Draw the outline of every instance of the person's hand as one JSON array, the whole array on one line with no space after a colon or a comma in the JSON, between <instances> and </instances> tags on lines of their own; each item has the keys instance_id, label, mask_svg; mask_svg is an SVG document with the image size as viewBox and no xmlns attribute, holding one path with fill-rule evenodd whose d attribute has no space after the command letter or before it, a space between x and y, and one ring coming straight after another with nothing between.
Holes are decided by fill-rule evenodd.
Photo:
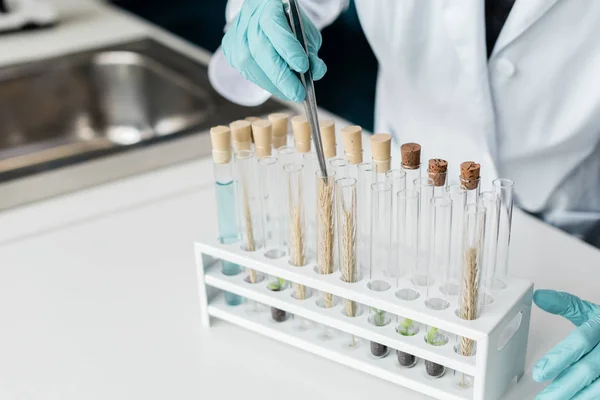
<instances>
[{"instance_id":1,"label":"person's hand","mask_svg":"<svg viewBox=\"0 0 600 400\"><path fill-rule=\"evenodd\" d=\"M319 58L317 54L322 42L321 34L311 21L302 13L303 22L308 48L308 56L292 32L286 17L281 0L245 0L240 12L223 38L222 45L223 52L231 66L240 71L244 77L276 96L289 101L300 102L305 99L305 90L300 80L291 70L304 74L310 67L314 80L320 80L325 74L327 69L325 63Z\"/></svg>"},{"instance_id":2,"label":"person's hand","mask_svg":"<svg viewBox=\"0 0 600 400\"><path fill-rule=\"evenodd\" d=\"M537 306L550 313L560 315L571 321L577 328L565 339L546 354L535 365L533 371L533 380L540 382L555 380L537 396L535 400L595 400L600 399L600 368L600 306L580 299L568 293L545 290L537 290L534 295L534 300Z\"/></svg>"}]
</instances>

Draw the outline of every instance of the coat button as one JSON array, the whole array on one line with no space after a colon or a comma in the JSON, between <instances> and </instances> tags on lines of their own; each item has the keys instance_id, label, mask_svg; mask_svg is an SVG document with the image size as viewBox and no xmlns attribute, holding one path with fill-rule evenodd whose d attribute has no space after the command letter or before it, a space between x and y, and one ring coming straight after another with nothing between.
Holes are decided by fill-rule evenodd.
<instances>
[{"instance_id":1,"label":"coat button","mask_svg":"<svg viewBox=\"0 0 600 400\"><path fill-rule=\"evenodd\" d=\"M501 58L496 61L496 70L501 74L507 77L513 77L516 71L514 64L512 62L505 58Z\"/></svg>"}]
</instances>

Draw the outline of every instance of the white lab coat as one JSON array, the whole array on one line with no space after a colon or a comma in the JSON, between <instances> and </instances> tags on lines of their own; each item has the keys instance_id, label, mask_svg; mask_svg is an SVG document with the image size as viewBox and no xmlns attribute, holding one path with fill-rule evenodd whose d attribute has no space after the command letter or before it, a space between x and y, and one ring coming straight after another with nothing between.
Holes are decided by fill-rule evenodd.
<instances>
[{"instance_id":1,"label":"white lab coat","mask_svg":"<svg viewBox=\"0 0 600 400\"><path fill-rule=\"evenodd\" d=\"M515 181L518 204L526 210L540 215L549 222L600 245L600 0L517 0L502 30L489 61L486 54L484 8L484 0L355 0L362 27L380 64L376 100L376 132L391 132L398 143L414 141L422 144L425 156L447 158L454 167L451 172L455 176L460 161L473 160L481 162L484 179L488 182L498 174ZM334 20L345 4L346 0L301 0L310 17L321 27ZM228 20L232 19L242 1L230 0ZM213 65L211 78L218 90L220 78ZM216 56L213 64L226 69L224 57ZM227 91L227 98L240 101L243 94ZM348 82L347 92L352 92L352 82ZM264 92L255 99L265 100Z\"/></svg>"}]
</instances>

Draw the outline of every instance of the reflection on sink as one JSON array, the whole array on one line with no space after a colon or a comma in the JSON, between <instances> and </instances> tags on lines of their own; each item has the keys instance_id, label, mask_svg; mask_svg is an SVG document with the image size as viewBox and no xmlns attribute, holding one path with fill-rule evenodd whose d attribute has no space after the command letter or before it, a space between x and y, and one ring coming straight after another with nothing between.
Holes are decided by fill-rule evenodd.
<instances>
[{"instance_id":1,"label":"reflection on sink","mask_svg":"<svg viewBox=\"0 0 600 400\"><path fill-rule=\"evenodd\" d=\"M270 101L259 107L244 108L231 103L216 93L209 83L206 66L155 41L148 39L0 69L0 189L4 189L3 184L26 178L30 179L27 189L35 187L30 178L41 172L47 173L65 166L74 166L89 160L138 151L147 153L134 162L124 162L119 158L123 165L110 164L110 171L97 167L94 174L82 174L86 180L70 178L68 187L60 188L65 179L56 179L53 187L41 193L18 193L16 188L10 196L0 196L0 209L56 194L99 183L192 158L210 155L209 139L193 142L202 143L201 147L191 149L189 140L198 135L207 136L210 126L223 124L252 115L262 115L281 110L281 104ZM155 151L149 156L149 146L159 144L173 150L172 142L183 138L189 139L187 144L169 153Z\"/></svg>"},{"instance_id":2,"label":"reflection on sink","mask_svg":"<svg viewBox=\"0 0 600 400\"><path fill-rule=\"evenodd\" d=\"M44 67L38 70L24 71L0 83L0 143L0 170L4 171L44 161L76 154L93 149L106 148L116 145L131 145L158 135L169 135L200 124L214 111L214 106L201 88L197 87L189 81L150 58L130 51L94 52L86 57L73 57Z\"/></svg>"}]
</instances>

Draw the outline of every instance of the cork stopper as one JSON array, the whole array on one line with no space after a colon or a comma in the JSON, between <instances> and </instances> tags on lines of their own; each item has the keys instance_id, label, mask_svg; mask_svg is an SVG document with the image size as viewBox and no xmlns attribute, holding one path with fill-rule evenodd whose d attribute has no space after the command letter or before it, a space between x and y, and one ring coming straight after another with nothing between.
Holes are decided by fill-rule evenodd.
<instances>
[{"instance_id":1,"label":"cork stopper","mask_svg":"<svg viewBox=\"0 0 600 400\"><path fill-rule=\"evenodd\" d=\"M472 161L467 161L460 164L460 171L461 183L463 187L467 190L473 190L477 188L479 184L480 172L480 164L476 163Z\"/></svg>"},{"instance_id":2,"label":"cork stopper","mask_svg":"<svg viewBox=\"0 0 600 400\"><path fill-rule=\"evenodd\" d=\"M332 158L336 156L336 147L335 126L335 122L332 120L322 120L319 124L321 133L321 137L323 148L325 158Z\"/></svg>"},{"instance_id":3,"label":"cork stopper","mask_svg":"<svg viewBox=\"0 0 600 400\"><path fill-rule=\"evenodd\" d=\"M311 146L310 137L311 139L310 127L306 117L299 115L291 119L293 133L296 145L297 151L301 153L306 153L310 152Z\"/></svg>"},{"instance_id":4,"label":"cork stopper","mask_svg":"<svg viewBox=\"0 0 600 400\"><path fill-rule=\"evenodd\" d=\"M231 133L229 128L225 126L218 126L211 128L210 132L212 147L212 156L214 163L219 164L225 164L229 162L231 158Z\"/></svg>"},{"instance_id":5,"label":"cork stopper","mask_svg":"<svg viewBox=\"0 0 600 400\"><path fill-rule=\"evenodd\" d=\"M246 117L244 120L251 123L252 125L252 123L257 121L261 119L260 118L255 116L248 116L250 117Z\"/></svg>"},{"instance_id":6,"label":"cork stopper","mask_svg":"<svg viewBox=\"0 0 600 400\"><path fill-rule=\"evenodd\" d=\"M430 159L429 161L428 170L429 178L433 180L434 186L444 186L446 182L447 176L448 161L441 159Z\"/></svg>"},{"instance_id":7,"label":"cork stopper","mask_svg":"<svg viewBox=\"0 0 600 400\"><path fill-rule=\"evenodd\" d=\"M252 131L254 139L255 145L255 149L256 155L259 159L271 155L272 133L272 125L270 121L264 120L259 120L252 123Z\"/></svg>"},{"instance_id":8,"label":"cork stopper","mask_svg":"<svg viewBox=\"0 0 600 400\"><path fill-rule=\"evenodd\" d=\"M401 146L402 166L407 169L416 169L420 167L421 147L418 143L406 143Z\"/></svg>"},{"instance_id":9,"label":"cork stopper","mask_svg":"<svg viewBox=\"0 0 600 400\"><path fill-rule=\"evenodd\" d=\"M281 147L286 145L287 141L288 123L289 115L284 113L276 113L268 115L268 118L272 125L272 142L273 148L277 149Z\"/></svg>"},{"instance_id":10,"label":"cork stopper","mask_svg":"<svg viewBox=\"0 0 600 400\"><path fill-rule=\"evenodd\" d=\"M391 166L391 146L392 136L388 134L381 133L372 135L370 139L373 163L374 163L377 169L377 173L385 173L389 171Z\"/></svg>"},{"instance_id":11,"label":"cork stopper","mask_svg":"<svg viewBox=\"0 0 600 400\"><path fill-rule=\"evenodd\" d=\"M251 146L251 133L252 131L250 122L243 120L239 120L231 123L230 126L232 138L232 145L235 152L242 150L250 150Z\"/></svg>"},{"instance_id":12,"label":"cork stopper","mask_svg":"<svg viewBox=\"0 0 600 400\"><path fill-rule=\"evenodd\" d=\"M345 156L349 163L355 165L359 164L363 162L362 153L362 128L358 126L349 126L342 129L342 137Z\"/></svg>"}]
</instances>

